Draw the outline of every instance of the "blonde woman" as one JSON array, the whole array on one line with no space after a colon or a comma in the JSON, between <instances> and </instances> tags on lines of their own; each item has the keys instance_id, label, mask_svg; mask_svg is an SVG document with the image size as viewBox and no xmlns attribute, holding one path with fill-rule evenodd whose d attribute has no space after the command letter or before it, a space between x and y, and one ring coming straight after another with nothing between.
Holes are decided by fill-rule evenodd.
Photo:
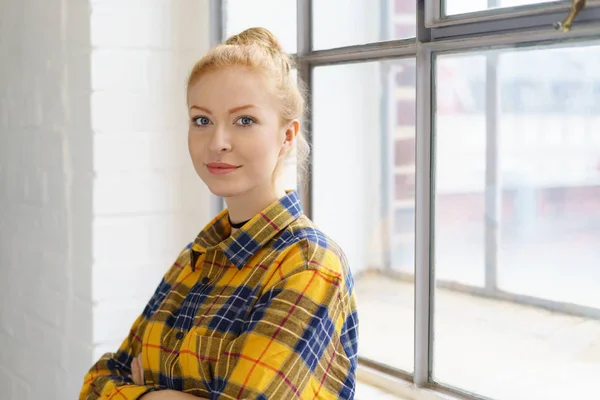
<instances>
[{"instance_id":1,"label":"blonde woman","mask_svg":"<svg viewBox=\"0 0 600 400\"><path fill-rule=\"evenodd\" d=\"M303 214L297 192L279 189L278 180L284 160L293 152L301 162L307 158L308 146L300 131L305 102L297 84L290 76L291 62L271 33L263 28L252 28L232 37L206 54L194 67L188 80L187 99L189 114L188 148L196 172L213 193L225 199L227 209L217 215L179 255L118 350L103 356L86 375L79 399L142 399L146 400L189 399L353 399L358 346L357 338L358 320L351 273L342 250Z\"/></svg>"}]
</instances>

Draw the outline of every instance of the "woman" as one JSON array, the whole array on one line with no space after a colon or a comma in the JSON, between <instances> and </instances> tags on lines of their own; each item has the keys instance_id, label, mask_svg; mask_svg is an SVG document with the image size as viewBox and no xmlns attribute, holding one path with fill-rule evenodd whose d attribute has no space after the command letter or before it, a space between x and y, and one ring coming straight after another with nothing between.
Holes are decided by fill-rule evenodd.
<instances>
[{"instance_id":1,"label":"woman","mask_svg":"<svg viewBox=\"0 0 600 400\"><path fill-rule=\"evenodd\" d=\"M304 111L304 101L296 83L290 78L291 62L271 33L263 28L252 28L232 37L212 50L195 65L188 80L187 94L190 122L188 136L189 150L196 172L213 193L224 198L228 206L180 254L117 352L104 355L86 375L79 399L255 399L353 399L357 361L357 317L352 277L342 250L303 215L297 193L278 188L277 178L286 157L294 153L305 159L308 147L300 132L300 120Z\"/></svg>"}]
</instances>

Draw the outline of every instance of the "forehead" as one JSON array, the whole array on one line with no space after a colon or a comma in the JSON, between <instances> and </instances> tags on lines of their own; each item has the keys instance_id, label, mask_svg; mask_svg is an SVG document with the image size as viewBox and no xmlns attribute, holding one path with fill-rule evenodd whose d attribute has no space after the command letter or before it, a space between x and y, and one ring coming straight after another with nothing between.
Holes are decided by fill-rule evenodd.
<instances>
[{"instance_id":1,"label":"forehead","mask_svg":"<svg viewBox=\"0 0 600 400\"><path fill-rule=\"evenodd\" d=\"M228 109L242 105L251 104L264 108L271 108L275 109L277 105L276 99L273 95L268 80L261 74L248 69L235 67L211 72L205 74L189 88L188 95L188 101L190 106L194 105L207 107L214 111Z\"/></svg>"}]
</instances>

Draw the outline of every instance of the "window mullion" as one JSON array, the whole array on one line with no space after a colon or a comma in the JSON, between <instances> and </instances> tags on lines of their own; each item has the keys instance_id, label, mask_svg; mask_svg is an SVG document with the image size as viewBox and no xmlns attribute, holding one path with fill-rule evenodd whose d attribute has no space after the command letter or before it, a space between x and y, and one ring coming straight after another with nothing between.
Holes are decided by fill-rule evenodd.
<instances>
[{"instance_id":1,"label":"window mullion","mask_svg":"<svg viewBox=\"0 0 600 400\"><path fill-rule=\"evenodd\" d=\"M427 386L431 383L432 357L433 286L432 261L433 248L432 243L432 178L432 148L431 144L432 132L432 93L433 83L432 52L421 44L430 40L430 30L425 27L425 5L423 0L417 0L417 15L416 104L416 155L415 242L415 303L414 318L415 322L414 349L414 383L418 386Z\"/></svg>"}]
</instances>

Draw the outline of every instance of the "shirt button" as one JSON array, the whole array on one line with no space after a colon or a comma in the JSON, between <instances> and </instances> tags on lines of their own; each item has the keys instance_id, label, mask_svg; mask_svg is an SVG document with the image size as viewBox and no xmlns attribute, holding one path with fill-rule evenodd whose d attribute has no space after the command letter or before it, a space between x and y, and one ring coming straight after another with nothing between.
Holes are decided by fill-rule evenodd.
<instances>
[{"instance_id":1,"label":"shirt button","mask_svg":"<svg viewBox=\"0 0 600 400\"><path fill-rule=\"evenodd\" d=\"M176 339L178 340L182 340L184 337L184 333L180 331L176 333Z\"/></svg>"},{"instance_id":2,"label":"shirt button","mask_svg":"<svg viewBox=\"0 0 600 400\"><path fill-rule=\"evenodd\" d=\"M201 282L203 283L201 284L208 284L210 280L208 277L204 277Z\"/></svg>"}]
</instances>

